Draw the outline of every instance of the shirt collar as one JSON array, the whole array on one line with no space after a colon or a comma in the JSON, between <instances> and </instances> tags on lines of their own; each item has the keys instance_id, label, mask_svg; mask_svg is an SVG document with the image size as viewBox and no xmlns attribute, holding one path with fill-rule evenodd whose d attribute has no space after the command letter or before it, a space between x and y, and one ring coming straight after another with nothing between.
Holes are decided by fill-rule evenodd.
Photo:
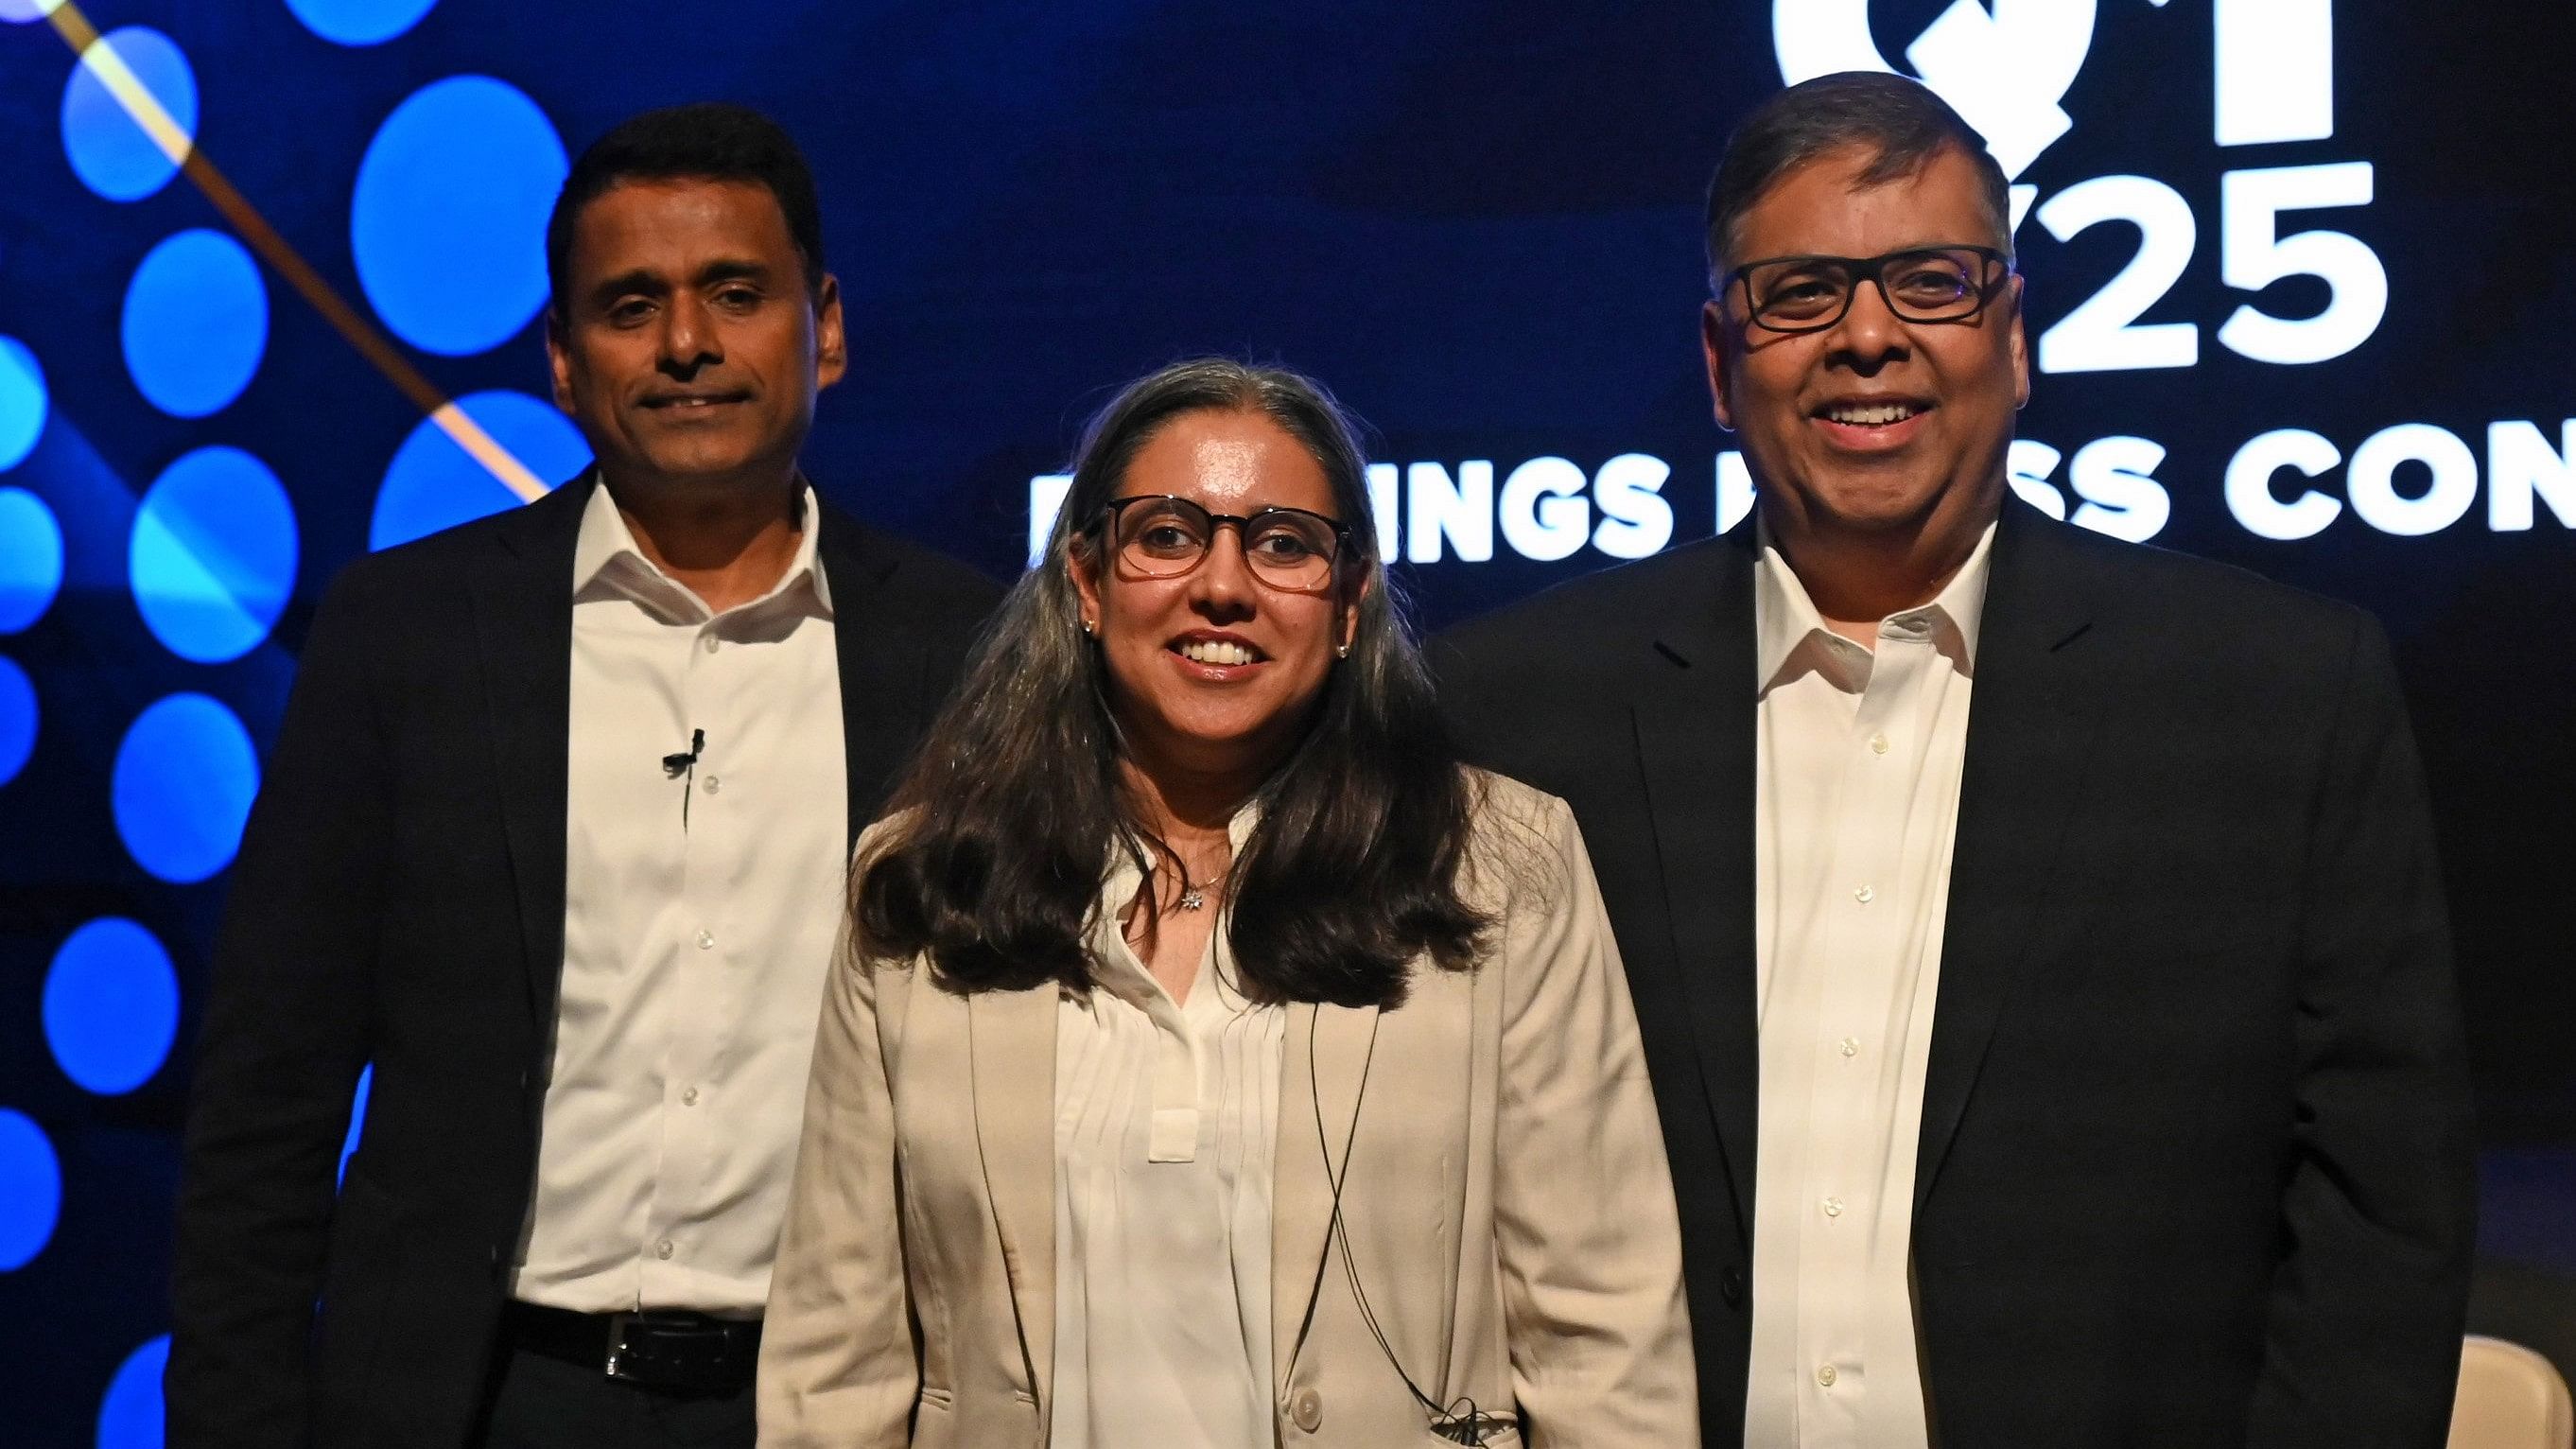
<instances>
[{"instance_id":1,"label":"shirt collar","mask_svg":"<svg viewBox=\"0 0 2576 1449\"><path fill-rule=\"evenodd\" d=\"M1113 845L1110 864L1100 895L1099 911L1102 915L1114 917L1135 897L1143 883L1143 874L1125 840L1121 839ZM1263 813L1258 792L1240 806L1228 822L1230 854L1237 859Z\"/></svg>"},{"instance_id":2,"label":"shirt collar","mask_svg":"<svg viewBox=\"0 0 2576 1449\"><path fill-rule=\"evenodd\" d=\"M603 480L595 483L581 520L574 557L573 588L577 600L600 586L657 606L682 618L703 620L712 616L702 600L654 564L642 551ZM828 580L819 558L819 503L811 485L799 476L798 506L801 523L797 548L781 578L757 600L736 607L753 610L808 584L817 616L828 619L834 615Z\"/></svg>"},{"instance_id":3,"label":"shirt collar","mask_svg":"<svg viewBox=\"0 0 2576 1449\"><path fill-rule=\"evenodd\" d=\"M1120 918L1144 885L1144 875L1122 839L1113 845L1110 864L1092 915L1090 945L1095 961L1105 968L1121 960L1123 928ZM1216 970L1205 974L1193 992L1210 984L1206 976L1213 975L1230 1010L1246 1004L1228 982L1238 979L1230 938L1231 900L1220 900L1210 938ZM1238 859L1262 812L1258 793L1239 808L1227 824L1231 854ZM1137 973L1105 969L1094 982L1141 1006L1152 990L1150 979L1133 979Z\"/></svg>"},{"instance_id":4,"label":"shirt collar","mask_svg":"<svg viewBox=\"0 0 2576 1449\"><path fill-rule=\"evenodd\" d=\"M1836 662L1856 667L1864 682L1870 650L1830 630L1757 514L1756 616L1759 688L1766 691L1799 661L1801 646L1814 639L1829 673ZM1890 614L1881 624L1919 616L1930 624L1936 643L1954 650L1962 673L1972 673L1996 524L1989 522L1965 563L1931 602Z\"/></svg>"}]
</instances>

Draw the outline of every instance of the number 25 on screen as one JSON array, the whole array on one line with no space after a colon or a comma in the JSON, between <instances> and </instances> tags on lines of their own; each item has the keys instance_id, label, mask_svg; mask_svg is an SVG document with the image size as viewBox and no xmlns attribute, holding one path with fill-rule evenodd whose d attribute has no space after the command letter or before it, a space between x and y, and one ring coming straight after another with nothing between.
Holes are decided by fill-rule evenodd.
<instances>
[{"instance_id":1,"label":"number 25 on screen","mask_svg":"<svg viewBox=\"0 0 2576 1449\"><path fill-rule=\"evenodd\" d=\"M2255 293L2286 277L2314 276L2325 284L2330 300L2315 316L2284 319L2241 304L2216 331L2219 343L2253 361L2289 365L2320 363L2351 351L2369 338L2385 315L2389 287L2384 267L2369 245L2345 232L2317 229L2282 233L2288 212L2369 205L2373 198L2373 173L2368 161L2232 170L2220 176L2221 278L2230 289ZM2036 207L2033 216L2061 243L2104 221L2129 221L2141 232L2137 253L2101 289L2047 330L2038 341L2038 366L2050 373L2190 367L2199 361L2199 325L2191 322L2143 323L2136 321L2182 277L2197 247L2198 227L2186 199L2166 183L2134 174L2091 179L2058 192Z\"/></svg>"}]
</instances>

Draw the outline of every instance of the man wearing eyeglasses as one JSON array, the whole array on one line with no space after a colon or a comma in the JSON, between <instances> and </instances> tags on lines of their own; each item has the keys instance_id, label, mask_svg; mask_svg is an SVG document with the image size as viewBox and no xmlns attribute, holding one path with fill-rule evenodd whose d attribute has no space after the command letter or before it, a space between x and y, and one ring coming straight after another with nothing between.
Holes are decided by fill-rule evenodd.
<instances>
[{"instance_id":1,"label":"man wearing eyeglasses","mask_svg":"<svg viewBox=\"0 0 2576 1449\"><path fill-rule=\"evenodd\" d=\"M2468 1111L2442 901L2413 745L2382 633L2367 615L2221 567L2093 536L2007 498L2005 458L2030 374L2003 176L1962 119L1912 80L1848 73L1793 87L1736 133L1710 188L1704 354L1718 421L1738 434L1757 489L1755 516L1728 535L1561 588L1452 636L1443 685L1471 754L1571 801L1591 846L1640 1012L1680 1200L1707 1441L1763 1446L2440 1445L2460 1346L2470 1225Z\"/></svg>"}]
</instances>

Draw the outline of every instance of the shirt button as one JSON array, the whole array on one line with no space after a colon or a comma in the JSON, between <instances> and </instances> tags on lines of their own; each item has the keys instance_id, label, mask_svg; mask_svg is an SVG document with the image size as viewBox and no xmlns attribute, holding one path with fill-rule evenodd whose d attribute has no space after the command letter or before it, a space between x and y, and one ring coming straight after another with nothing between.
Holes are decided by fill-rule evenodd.
<instances>
[{"instance_id":1,"label":"shirt button","mask_svg":"<svg viewBox=\"0 0 2576 1449\"><path fill-rule=\"evenodd\" d=\"M1869 745L1874 754L1885 755L1890 750L1890 743L1887 737L1883 734L1873 734L1869 741Z\"/></svg>"},{"instance_id":2,"label":"shirt button","mask_svg":"<svg viewBox=\"0 0 2576 1449\"><path fill-rule=\"evenodd\" d=\"M693 1085L684 1090L680 1097L684 1106L694 1106L699 1100L699 1089Z\"/></svg>"},{"instance_id":3,"label":"shirt button","mask_svg":"<svg viewBox=\"0 0 2576 1449\"><path fill-rule=\"evenodd\" d=\"M1292 1420L1300 1430L1310 1434L1318 1431L1321 1420L1321 1397L1314 1389L1308 1388L1299 1391L1292 1399L1290 1408Z\"/></svg>"},{"instance_id":4,"label":"shirt button","mask_svg":"<svg viewBox=\"0 0 2576 1449\"><path fill-rule=\"evenodd\" d=\"M1860 1041L1856 1038L1846 1037L1839 1044L1840 1054L1847 1058L1856 1056L1860 1048Z\"/></svg>"},{"instance_id":5,"label":"shirt button","mask_svg":"<svg viewBox=\"0 0 2576 1449\"><path fill-rule=\"evenodd\" d=\"M710 634L704 637L702 646L705 652L712 654L718 652L721 644L717 636Z\"/></svg>"},{"instance_id":6,"label":"shirt button","mask_svg":"<svg viewBox=\"0 0 2576 1449\"><path fill-rule=\"evenodd\" d=\"M721 782L719 777L711 775L702 782L705 793L712 794L720 792Z\"/></svg>"},{"instance_id":7,"label":"shirt button","mask_svg":"<svg viewBox=\"0 0 2576 1449\"><path fill-rule=\"evenodd\" d=\"M674 1255L674 1246L670 1239L665 1238L657 1242L655 1246L655 1254L658 1259L667 1260Z\"/></svg>"},{"instance_id":8,"label":"shirt button","mask_svg":"<svg viewBox=\"0 0 2576 1449\"><path fill-rule=\"evenodd\" d=\"M1844 1202L1837 1196L1828 1196L1822 1200L1822 1208L1826 1216L1830 1218L1838 1218L1844 1210Z\"/></svg>"},{"instance_id":9,"label":"shirt button","mask_svg":"<svg viewBox=\"0 0 2576 1449\"><path fill-rule=\"evenodd\" d=\"M716 943L715 938L711 932L702 929L696 933L695 940L698 947L702 950L712 949Z\"/></svg>"},{"instance_id":10,"label":"shirt button","mask_svg":"<svg viewBox=\"0 0 2576 1449\"><path fill-rule=\"evenodd\" d=\"M1829 1363L1821 1366L1816 1370L1815 1377L1816 1381L1820 1386L1829 1388L1836 1383L1838 1376L1835 1366Z\"/></svg>"},{"instance_id":11,"label":"shirt button","mask_svg":"<svg viewBox=\"0 0 2576 1449\"><path fill-rule=\"evenodd\" d=\"M1854 895L1855 900L1864 905L1873 901L1875 897L1874 889L1869 884L1863 884L1855 890Z\"/></svg>"}]
</instances>

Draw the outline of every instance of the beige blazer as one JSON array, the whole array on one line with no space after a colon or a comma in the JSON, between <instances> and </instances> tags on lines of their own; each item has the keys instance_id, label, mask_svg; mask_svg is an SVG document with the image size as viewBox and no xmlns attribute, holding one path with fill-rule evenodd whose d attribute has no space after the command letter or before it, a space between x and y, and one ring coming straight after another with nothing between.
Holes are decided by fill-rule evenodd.
<instances>
[{"instance_id":1,"label":"beige blazer","mask_svg":"<svg viewBox=\"0 0 2576 1449\"><path fill-rule=\"evenodd\" d=\"M1468 884L1500 923L1477 970L1461 974L1418 963L1399 1009L1292 1006L1286 1026L1275 1167L1273 1245L1274 1420L1281 1445L1439 1445L1388 1355L1433 1399L1517 1415L1522 1427L1484 1442L1536 1446L1684 1446L1698 1443L1676 1209L1630 999L1587 856L1562 801L1489 776ZM1053 1363L1054 1058L1059 987L959 995L937 987L920 963L873 961L846 947L826 992L799 1162L773 1280L759 1374L760 1443L768 1449L999 1449L1046 1444ZM1343 1177L1338 1244L1326 1154Z\"/></svg>"}]
</instances>

